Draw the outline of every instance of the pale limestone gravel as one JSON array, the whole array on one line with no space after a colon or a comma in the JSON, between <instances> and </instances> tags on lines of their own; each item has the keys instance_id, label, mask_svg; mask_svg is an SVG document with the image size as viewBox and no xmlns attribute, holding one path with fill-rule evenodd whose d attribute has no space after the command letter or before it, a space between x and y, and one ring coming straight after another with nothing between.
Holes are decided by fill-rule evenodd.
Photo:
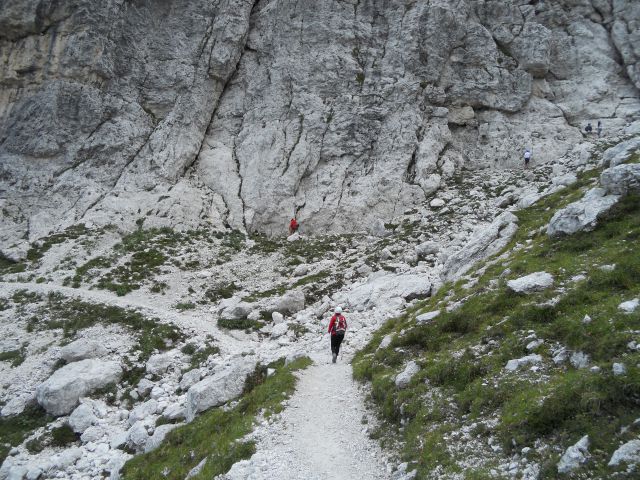
<instances>
[{"instance_id":1,"label":"pale limestone gravel","mask_svg":"<svg viewBox=\"0 0 640 480\"><path fill-rule=\"evenodd\" d=\"M298 374L299 378L295 392L277 421L261 424L251 436L257 443L257 452L250 459L236 463L227 474L220 476L217 480L348 480L353 479L380 480L389 478L386 457L377 442L368 437L367 426L361 422L366 413L364 405L364 392L353 379L350 358L343 356L336 365L331 363L328 345L321 344L311 355L314 364Z\"/></svg>"}]
</instances>

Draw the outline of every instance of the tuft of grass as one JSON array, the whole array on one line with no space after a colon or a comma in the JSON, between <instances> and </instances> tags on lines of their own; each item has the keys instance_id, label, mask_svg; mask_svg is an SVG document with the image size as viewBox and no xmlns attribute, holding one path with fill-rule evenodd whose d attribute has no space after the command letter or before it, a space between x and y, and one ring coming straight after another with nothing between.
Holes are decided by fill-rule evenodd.
<instances>
[{"instance_id":1,"label":"tuft of grass","mask_svg":"<svg viewBox=\"0 0 640 480\"><path fill-rule=\"evenodd\" d=\"M61 426L51 429L51 445L55 447L66 447L77 442L78 438L73 429L66 423Z\"/></svg>"},{"instance_id":2,"label":"tuft of grass","mask_svg":"<svg viewBox=\"0 0 640 480\"><path fill-rule=\"evenodd\" d=\"M0 353L0 361L10 362L12 367L16 367L23 363L26 357L26 350L24 346L19 349L13 350Z\"/></svg>"},{"instance_id":3,"label":"tuft of grass","mask_svg":"<svg viewBox=\"0 0 640 480\"><path fill-rule=\"evenodd\" d=\"M0 417L0 462L3 462L11 448L18 445L24 441L32 432L53 420L42 408L36 405L30 405L21 414L10 417Z\"/></svg>"},{"instance_id":4,"label":"tuft of grass","mask_svg":"<svg viewBox=\"0 0 640 480\"><path fill-rule=\"evenodd\" d=\"M240 330L259 329L265 324L259 321L250 320L246 318L240 319L225 319L219 318L216 324L221 328Z\"/></svg>"},{"instance_id":5,"label":"tuft of grass","mask_svg":"<svg viewBox=\"0 0 640 480\"><path fill-rule=\"evenodd\" d=\"M179 427L169 433L161 446L155 451L134 457L126 463L122 471L123 479L130 480L155 478L184 479L188 472L205 458L205 466L195 479L212 478L228 471L235 462L250 457L255 451L255 444L241 440L252 430L256 415L262 411L265 415L281 412L283 401L294 392L296 380L293 372L306 367L312 362L306 357L285 366L283 359L268 366L276 369L276 373L269 378L261 372L266 368L261 366L247 384L247 390L236 406L230 409L216 408L203 413L190 423Z\"/></svg>"},{"instance_id":6,"label":"tuft of grass","mask_svg":"<svg viewBox=\"0 0 640 480\"><path fill-rule=\"evenodd\" d=\"M215 285L207 289L204 294L204 298L211 302L216 302L222 299L231 298L235 292L241 289L233 282L228 282Z\"/></svg>"},{"instance_id":7,"label":"tuft of grass","mask_svg":"<svg viewBox=\"0 0 640 480\"><path fill-rule=\"evenodd\" d=\"M178 302L174 307L175 309L179 311L192 310L196 308L195 304L191 302Z\"/></svg>"},{"instance_id":8,"label":"tuft of grass","mask_svg":"<svg viewBox=\"0 0 640 480\"><path fill-rule=\"evenodd\" d=\"M191 356L189 369L197 368L203 363L212 355L214 355L220 352L219 346L214 345L214 340L211 336L207 336L205 343L199 347L193 343L186 344L181 350L182 352Z\"/></svg>"}]
</instances>

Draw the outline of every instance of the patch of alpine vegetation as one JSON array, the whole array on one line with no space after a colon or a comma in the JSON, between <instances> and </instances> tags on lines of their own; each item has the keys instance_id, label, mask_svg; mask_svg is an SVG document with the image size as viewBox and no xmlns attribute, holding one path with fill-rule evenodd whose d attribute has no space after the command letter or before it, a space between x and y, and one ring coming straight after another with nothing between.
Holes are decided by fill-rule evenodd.
<instances>
[{"instance_id":1,"label":"patch of alpine vegetation","mask_svg":"<svg viewBox=\"0 0 640 480\"><path fill-rule=\"evenodd\" d=\"M43 303L34 310L32 316L27 320L26 332L35 332L43 330L60 330L64 339L71 339L77 336L82 330L98 325L108 326L113 325L125 327L127 333L137 339L137 344L134 348L139 361L146 361L154 351L164 351L171 347L174 343L182 340L185 336L180 329L174 325L161 323L158 319L148 318L139 312L122 308L117 306L91 303L67 297L57 292L52 292L46 296Z\"/></svg>"},{"instance_id":2,"label":"patch of alpine vegetation","mask_svg":"<svg viewBox=\"0 0 640 480\"><path fill-rule=\"evenodd\" d=\"M282 410L282 404L294 391L296 380L293 372L307 367L312 362L306 357L287 363L282 359L265 366L258 365L253 373L245 381L243 396L225 408L221 407L206 411L197 417L190 423L173 428L166 436L163 443L155 450L135 457L126 463L122 471L122 478L126 480L158 478L182 480L186 477L197 479L210 479L229 470L233 464L240 460L248 458L255 452L254 442L241 440L251 431L257 419L276 417Z\"/></svg>"},{"instance_id":3,"label":"patch of alpine vegetation","mask_svg":"<svg viewBox=\"0 0 640 480\"><path fill-rule=\"evenodd\" d=\"M402 458L417 470L417 478L566 478L636 478L640 409L640 311L637 299L640 294L640 257L636 251L640 234L640 196L631 192L598 218L597 227L568 236L547 236L546 227L555 211L579 199L596 178L596 170L584 174L572 186L546 197L517 214L520 228L510 244L500 253L454 284L446 284L434 297L407 309L403 315L387 322L365 349L358 353L353 363L355 378L371 383L371 397L384 423L377 433L384 443L400 445Z\"/></svg>"}]
</instances>

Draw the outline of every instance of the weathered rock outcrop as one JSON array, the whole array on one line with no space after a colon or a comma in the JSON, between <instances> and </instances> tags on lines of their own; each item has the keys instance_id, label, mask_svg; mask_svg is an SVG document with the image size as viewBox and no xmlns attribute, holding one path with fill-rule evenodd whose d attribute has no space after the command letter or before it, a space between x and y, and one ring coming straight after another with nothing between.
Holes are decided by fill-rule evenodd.
<instances>
[{"instance_id":1,"label":"weathered rock outcrop","mask_svg":"<svg viewBox=\"0 0 640 480\"><path fill-rule=\"evenodd\" d=\"M102 387L119 380L123 371L117 362L106 362L93 359L86 359L66 365L55 372L43 383L37 387L36 394L38 403L49 413L56 416L68 414L75 408L80 398Z\"/></svg>"},{"instance_id":2,"label":"weathered rock outcrop","mask_svg":"<svg viewBox=\"0 0 640 480\"><path fill-rule=\"evenodd\" d=\"M219 3L204 0L168 2L106 0L0 2L0 207L0 250L24 255L24 243L80 221L129 227L142 218L145 226L164 225L187 229L204 223L283 234L288 218L295 212L307 232L362 230L426 198L459 169L514 165L525 145L533 148L536 163L558 158L582 138L579 127L586 119L604 118L607 133L640 116L637 30L638 4L630 0L537 2L479 0L415 2L383 1L326 3L309 0L231 0Z\"/></svg>"}]
</instances>

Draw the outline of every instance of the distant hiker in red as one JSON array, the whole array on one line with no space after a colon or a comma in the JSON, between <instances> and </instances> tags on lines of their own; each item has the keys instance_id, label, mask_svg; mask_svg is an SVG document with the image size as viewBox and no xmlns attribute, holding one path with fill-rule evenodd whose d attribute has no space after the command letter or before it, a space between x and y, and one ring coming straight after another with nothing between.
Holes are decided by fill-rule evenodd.
<instances>
[{"instance_id":1,"label":"distant hiker in red","mask_svg":"<svg viewBox=\"0 0 640 480\"><path fill-rule=\"evenodd\" d=\"M298 231L299 225L295 218L292 218L289 225L289 236Z\"/></svg>"},{"instance_id":2,"label":"distant hiker in red","mask_svg":"<svg viewBox=\"0 0 640 480\"><path fill-rule=\"evenodd\" d=\"M332 363L336 363L339 352L340 346L344 338L347 327L347 323L345 317L343 316L341 307L336 307L334 315L333 315L329 324L328 331L331 335Z\"/></svg>"}]
</instances>

